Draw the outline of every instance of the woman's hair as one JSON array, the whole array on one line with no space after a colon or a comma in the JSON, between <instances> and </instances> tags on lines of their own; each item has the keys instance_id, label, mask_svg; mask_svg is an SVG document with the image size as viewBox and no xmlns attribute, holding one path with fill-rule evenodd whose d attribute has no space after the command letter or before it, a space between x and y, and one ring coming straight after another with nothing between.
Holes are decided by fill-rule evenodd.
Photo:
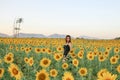
<instances>
[{"instance_id":1,"label":"woman's hair","mask_svg":"<svg viewBox=\"0 0 120 80\"><path fill-rule=\"evenodd\" d=\"M71 36L70 35L66 35L65 41L67 42L67 37L69 37L69 44L71 41Z\"/></svg>"}]
</instances>

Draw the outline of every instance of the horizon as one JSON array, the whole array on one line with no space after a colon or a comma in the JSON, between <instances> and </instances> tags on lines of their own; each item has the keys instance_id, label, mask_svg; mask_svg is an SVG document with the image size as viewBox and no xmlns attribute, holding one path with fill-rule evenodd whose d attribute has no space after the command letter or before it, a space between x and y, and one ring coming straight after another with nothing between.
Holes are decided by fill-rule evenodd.
<instances>
[{"instance_id":1,"label":"horizon","mask_svg":"<svg viewBox=\"0 0 120 80\"><path fill-rule=\"evenodd\" d=\"M19 35L22 34L20 37L20 38L27 38L27 37L30 38L30 36L28 36L28 35L31 35L31 38L34 37L35 35L42 35L46 37L43 37L43 38L49 38L50 36L57 35L61 36L61 35L64 35L65 36L70 34L58 34L58 33L48 34L48 35L45 35L45 34L40 34L40 33L19 33ZM119 37L114 37L114 38L105 39L105 38L98 38L99 37L87 36L87 35L79 35L79 36L73 36L73 35L70 35L72 38L83 38L83 39L98 39L99 40L105 39L105 40L111 40L111 39L114 39ZM10 34L0 33L0 34L4 34L7 35L8 37L13 37L13 34L9 35ZM36 38L38 37L39 38L40 37L41 38L41 36L37 36L37 37L35 37ZM23 34L25 34L26 36L23 36ZM57 36L54 36L55 37L57 38ZM27 34L27 35L26 34ZM34 36L33 35L34 35ZM0 37L1 37L1 36ZM52 37L51 37L52 38ZM61 37L60 38L61 38ZM63 37L62 37L63 38Z\"/></svg>"},{"instance_id":2,"label":"horizon","mask_svg":"<svg viewBox=\"0 0 120 80\"><path fill-rule=\"evenodd\" d=\"M21 28L20 33L30 33L39 34L50 35L55 33L60 34L68 34L74 37L83 36L81 35L87 36L94 37L102 39L112 39L118 37L120 37L120 13L120 1L118 0L113 0L115 1L109 0L103 0L99 1L93 0L85 0L87 1L78 0L74 1L70 0L63 1L65 0L55 1L57 0L50 0L52 1L46 0L42 1L36 0L32 1L28 0L22 0L18 1L14 0L10 1L5 0L1 0L0 3L0 10L1 8L0 19L0 33L2 33L12 35L13 33L13 27L14 19L17 18L22 17L23 19L23 23L21 24Z\"/></svg>"}]
</instances>

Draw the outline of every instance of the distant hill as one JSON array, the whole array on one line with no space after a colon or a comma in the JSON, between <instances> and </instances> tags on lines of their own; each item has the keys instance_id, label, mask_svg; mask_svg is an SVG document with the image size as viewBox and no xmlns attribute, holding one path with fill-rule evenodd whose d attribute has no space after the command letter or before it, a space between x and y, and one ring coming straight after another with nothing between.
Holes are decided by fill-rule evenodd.
<instances>
[{"instance_id":1,"label":"distant hill","mask_svg":"<svg viewBox=\"0 0 120 80\"><path fill-rule=\"evenodd\" d=\"M0 37L9 37L9 35L1 33L0 32Z\"/></svg>"},{"instance_id":2,"label":"distant hill","mask_svg":"<svg viewBox=\"0 0 120 80\"><path fill-rule=\"evenodd\" d=\"M116 37L115 40L120 40L120 37Z\"/></svg>"},{"instance_id":3,"label":"distant hill","mask_svg":"<svg viewBox=\"0 0 120 80\"><path fill-rule=\"evenodd\" d=\"M66 35L56 34L51 34L53 35L49 35L48 38L65 38Z\"/></svg>"},{"instance_id":4,"label":"distant hill","mask_svg":"<svg viewBox=\"0 0 120 80\"><path fill-rule=\"evenodd\" d=\"M87 36L80 36L77 38L88 39L97 39L99 38Z\"/></svg>"},{"instance_id":5,"label":"distant hill","mask_svg":"<svg viewBox=\"0 0 120 80\"><path fill-rule=\"evenodd\" d=\"M37 34L25 33L21 33L20 32L19 37L26 38L24 37L33 38L31 37L36 38L46 38L46 36L42 34Z\"/></svg>"},{"instance_id":6,"label":"distant hill","mask_svg":"<svg viewBox=\"0 0 120 80\"><path fill-rule=\"evenodd\" d=\"M55 33L57 34L52 34L47 36L42 34L38 34L28 33L20 33L19 36L21 38L65 38L66 35L64 34L59 34ZM90 39L98 39L98 38L86 36L80 36L76 38ZM9 35L1 33L0 32L0 37L12 37L14 35ZM73 36L70 37L75 38Z\"/></svg>"}]
</instances>

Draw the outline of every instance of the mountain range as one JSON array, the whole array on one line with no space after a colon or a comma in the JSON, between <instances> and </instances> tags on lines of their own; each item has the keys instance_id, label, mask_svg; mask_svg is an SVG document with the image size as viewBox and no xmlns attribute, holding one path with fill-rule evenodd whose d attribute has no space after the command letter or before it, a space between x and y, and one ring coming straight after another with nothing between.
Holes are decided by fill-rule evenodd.
<instances>
[{"instance_id":1,"label":"mountain range","mask_svg":"<svg viewBox=\"0 0 120 80\"><path fill-rule=\"evenodd\" d=\"M9 37L9 35L1 33L0 32L0 37Z\"/></svg>"},{"instance_id":2,"label":"mountain range","mask_svg":"<svg viewBox=\"0 0 120 80\"><path fill-rule=\"evenodd\" d=\"M64 34L52 34L47 36L42 34L38 34L26 33L20 33L19 36L21 38L65 38L66 35ZM98 38L86 36L78 36L77 38L90 39L98 39ZM1 33L0 32L0 37L12 37L14 35L9 35ZM76 38L74 37L72 36L72 38Z\"/></svg>"}]
</instances>

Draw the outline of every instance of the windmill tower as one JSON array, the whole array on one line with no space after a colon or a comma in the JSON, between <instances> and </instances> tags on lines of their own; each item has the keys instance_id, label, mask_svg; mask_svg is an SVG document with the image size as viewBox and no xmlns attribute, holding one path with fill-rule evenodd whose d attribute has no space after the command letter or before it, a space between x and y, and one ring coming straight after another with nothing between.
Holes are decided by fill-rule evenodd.
<instances>
[{"instance_id":1,"label":"windmill tower","mask_svg":"<svg viewBox=\"0 0 120 80\"><path fill-rule=\"evenodd\" d=\"M23 19L22 18L18 18L14 20L13 31L13 35L15 38L19 37L19 33L21 24L23 21Z\"/></svg>"}]
</instances>

